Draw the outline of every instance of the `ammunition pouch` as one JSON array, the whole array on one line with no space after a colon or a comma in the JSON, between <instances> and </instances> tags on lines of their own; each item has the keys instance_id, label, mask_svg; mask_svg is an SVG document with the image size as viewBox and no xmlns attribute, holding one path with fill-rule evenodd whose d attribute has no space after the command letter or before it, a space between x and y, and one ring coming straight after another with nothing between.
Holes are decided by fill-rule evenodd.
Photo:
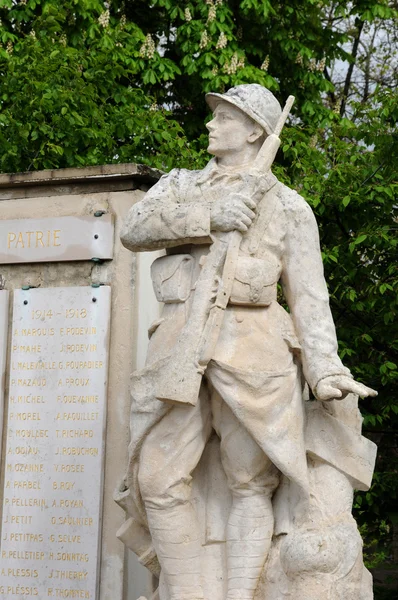
<instances>
[{"instance_id":1,"label":"ammunition pouch","mask_svg":"<svg viewBox=\"0 0 398 600\"><path fill-rule=\"evenodd\" d=\"M151 266L151 275L155 294L158 301L165 303L181 303L186 301L190 294L192 287L192 276L194 261L193 257L188 254L177 254L175 255L169 255L160 257L153 262Z\"/></svg>"},{"instance_id":2,"label":"ammunition pouch","mask_svg":"<svg viewBox=\"0 0 398 600\"><path fill-rule=\"evenodd\" d=\"M272 254L263 258L254 258L250 256L239 256L235 273L231 296L229 301L229 305L250 306L257 306L262 307L267 306L277 299L277 283L280 273L280 264ZM164 256L157 259L152 263L151 270L152 281L157 301L165 303L182 303L187 300L192 290L192 278L195 261L194 257L189 254L178 254Z\"/></svg>"},{"instance_id":3,"label":"ammunition pouch","mask_svg":"<svg viewBox=\"0 0 398 600\"><path fill-rule=\"evenodd\" d=\"M279 265L273 257L269 262L263 258L259 259L248 256L239 256L237 263L233 285L229 303L231 305L253 306L254 305L261 307L267 306L277 299L277 282L279 278Z\"/></svg>"}]
</instances>

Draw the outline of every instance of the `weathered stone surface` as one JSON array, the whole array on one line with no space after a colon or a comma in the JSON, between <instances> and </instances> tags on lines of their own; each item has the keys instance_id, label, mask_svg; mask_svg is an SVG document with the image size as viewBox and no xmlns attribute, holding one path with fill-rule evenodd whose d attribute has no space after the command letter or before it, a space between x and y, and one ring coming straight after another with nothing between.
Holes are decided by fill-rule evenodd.
<instances>
[{"instance_id":1,"label":"weathered stone surface","mask_svg":"<svg viewBox=\"0 0 398 600\"><path fill-rule=\"evenodd\" d=\"M131 165L107 165L90 169L76 169L0 176L0 221L17 219L46 218L93 215L97 211L113 214L115 231L113 260L98 263L90 261L7 264L1 265L0 287L5 281L5 289L11 293L25 285L43 288L101 285L112 285L110 360L109 376L105 463L103 472L104 486L98 600L123 600L150 592L150 578L132 555L115 536L115 532L124 521L124 513L113 504L112 493L122 475L127 454L130 399L125 383L133 369L143 364L142 345L146 338L145 319L138 316L139 309L150 317L151 307L145 295L151 283L144 270L139 274L139 260L123 247L119 239L122 222L130 207L145 196L141 188L147 189L156 178L156 172L146 167ZM7 375L6 384L5 411L8 410ZM126 332L133 332L134 344ZM0 489L0 502L3 503L3 489ZM127 563L130 567L128 577L125 573ZM2 474L6 471L2 462Z\"/></svg>"},{"instance_id":2,"label":"weathered stone surface","mask_svg":"<svg viewBox=\"0 0 398 600\"><path fill-rule=\"evenodd\" d=\"M4 264L90 260L94 258L99 259L111 259L113 255L113 226L112 215L107 214L96 217L91 215L76 217L75 216L50 218L7 220L0 221L0 264Z\"/></svg>"},{"instance_id":3,"label":"weathered stone surface","mask_svg":"<svg viewBox=\"0 0 398 600\"><path fill-rule=\"evenodd\" d=\"M370 483L375 454L374 444L361 438L357 395L376 395L374 391L356 382L338 357L336 334L330 310L315 219L306 200L282 184L269 172L277 150L284 116L273 94L257 85L245 85L207 98L215 116L207 125L210 134L208 150L215 157L202 172L175 169L161 179L128 214L122 233L123 244L133 252L166 249L167 255L157 259L151 267L156 296L164 305L161 317L149 328L150 340L146 366L134 374L131 381L132 411L128 470L114 498L130 516L118 535L154 575L160 570L160 600L199 600L210 597L219 600L318 600L321 595L333 600L356 600L371 595L369 578L362 561L361 542L351 511L354 485L366 490ZM289 313L277 302L277 282L281 282ZM308 400L308 385L318 400Z\"/></svg>"},{"instance_id":4,"label":"weathered stone surface","mask_svg":"<svg viewBox=\"0 0 398 600\"><path fill-rule=\"evenodd\" d=\"M0 174L0 200L23 198L28 198L82 194L141 189L145 187L145 191L158 180L162 173L145 165L127 163L129 164L116 164L79 168L73 168L39 171L11 174Z\"/></svg>"},{"instance_id":5,"label":"weathered stone surface","mask_svg":"<svg viewBox=\"0 0 398 600\"><path fill-rule=\"evenodd\" d=\"M0 465L1 463L2 433L3 429L4 400L6 369L7 350L8 330L8 314L9 292L6 290L0 290Z\"/></svg>"},{"instance_id":6,"label":"weathered stone surface","mask_svg":"<svg viewBox=\"0 0 398 600\"><path fill-rule=\"evenodd\" d=\"M0 588L5 590L23 586L32 588L31 596L46 597L97 597L103 476L110 323L110 287L76 287L40 289L14 292L12 341L2 531Z\"/></svg>"}]
</instances>

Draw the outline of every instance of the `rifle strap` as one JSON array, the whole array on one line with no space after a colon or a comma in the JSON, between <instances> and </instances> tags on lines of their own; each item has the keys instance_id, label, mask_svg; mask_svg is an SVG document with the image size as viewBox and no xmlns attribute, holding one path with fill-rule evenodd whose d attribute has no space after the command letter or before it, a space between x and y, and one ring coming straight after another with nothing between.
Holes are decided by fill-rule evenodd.
<instances>
[{"instance_id":1,"label":"rifle strap","mask_svg":"<svg viewBox=\"0 0 398 600\"><path fill-rule=\"evenodd\" d=\"M275 176L273 183L271 186L265 193L259 204L258 217L253 223L247 235L246 239L243 239L242 250L246 250L246 246L250 255L256 255L263 239L266 231L270 223L276 208L277 202L276 193L268 194L269 191L275 187L278 182Z\"/></svg>"}]
</instances>

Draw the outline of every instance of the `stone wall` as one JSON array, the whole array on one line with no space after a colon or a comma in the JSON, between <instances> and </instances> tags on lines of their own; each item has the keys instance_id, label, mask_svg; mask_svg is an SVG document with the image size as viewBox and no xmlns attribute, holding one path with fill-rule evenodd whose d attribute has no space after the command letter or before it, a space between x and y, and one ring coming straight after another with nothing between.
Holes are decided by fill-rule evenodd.
<instances>
[{"instance_id":1,"label":"stone wall","mask_svg":"<svg viewBox=\"0 0 398 600\"><path fill-rule=\"evenodd\" d=\"M102 528L98 590L96 598L89 596L93 600L134 600L144 593L150 593L149 577L136 566L132 557L125 555L124 547L114 535L124 519L124 514L113 501L112 494L122 476L126 461L129 436L129 378L131 371L143 364L147 340L146 329L151 320L158 316L158 307L151 290L147 268L141 269L141 265L147 265L154 257L144 255L135 256L123 248L118 237L123 218L132 204L143 197L147 189L157 181L161 173L138 165L126 164L7 175L0 175L0 225L9 220L46 219L52 217L58 219L65 216L84 217L111 213L114 218L114 244L112 260L82 260L8 264L0 264L0 286L9 292L9 324L12 320L13 291L19 289L32 290L36 289L83 286L111 286L111 301L108 390L104 464L104 479L102 511ZM6 368L0 395L0 425L2 414L2 392L4 396L4 411L0 491L0 506L3 506L8 418L9 411L8 396L11 342L11 325L6 336L0 310L0 371L3 355ZM84 589L84 585L68 581L66 587ZM19 597L17 589L11 589L4 597ZM5 292L0 301L5 302ZM28 585L35 586L32 579ZM28 565L21 562L21 568Z\"/></svg>"}]
</instances>

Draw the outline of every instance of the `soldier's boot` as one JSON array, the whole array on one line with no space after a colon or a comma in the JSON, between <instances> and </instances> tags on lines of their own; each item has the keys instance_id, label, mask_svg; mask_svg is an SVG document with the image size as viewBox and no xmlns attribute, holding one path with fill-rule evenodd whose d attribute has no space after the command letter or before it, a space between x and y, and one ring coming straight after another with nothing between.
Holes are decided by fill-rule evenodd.
<instances>
[{"instance_id":1,"label":"soldier's boot","mask_svg":"<svg viewBox=\"0 0 398 600\"><path fill-rule=\"evenodd\" d=\"M248 497L234 497L227 528L227 559L228 587L227 600L253 600L262 570L270 549L274 523L271 499L269 495L262 494Z\"/></svg>"},{"instance_id":2,"label":"soldier's boot","mask_svg":"<svg viewBox=\"0 0 398 600\"><path fill-rule=\"evenodd\" d=\"M147 515L153 543L169 593L169 600L204 600L201 578L201 546L196 515L190 503L167 508L147 508Z\"/></svg>"}]
</instances>

